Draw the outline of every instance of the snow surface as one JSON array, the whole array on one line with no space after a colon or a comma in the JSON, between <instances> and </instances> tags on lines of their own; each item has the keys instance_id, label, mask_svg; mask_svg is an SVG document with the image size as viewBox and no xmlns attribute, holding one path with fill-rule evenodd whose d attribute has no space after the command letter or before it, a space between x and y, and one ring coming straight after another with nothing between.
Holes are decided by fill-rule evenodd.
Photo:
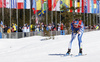
<instances>
[{"instance_id":1,"label":"snow surface","mask_svg":"<svg viewBox=\"0 0 100 62\"><path fill-rule=\"evenodd\" d=\"M71 39L71 35L60 36L56 36L55 39L56 40L51 40L41 41L39 41L45 37L37 36L35 36L26 38L18 39L0 39L0 62L99 62L100 60L99 56L100 58L100 31L94 31L90 32L84 33L82 40L83 40L83 53L88 55L84 56L76 57L69 57L71 56L65 57L63 57L57 54L65 54L67 51L70 39ZM77 55L79 51L78 50L78 43L77 38L76 38L73 43L72 48L72 52L70 53L75 54Z\"/></svg>"}]
</instances>

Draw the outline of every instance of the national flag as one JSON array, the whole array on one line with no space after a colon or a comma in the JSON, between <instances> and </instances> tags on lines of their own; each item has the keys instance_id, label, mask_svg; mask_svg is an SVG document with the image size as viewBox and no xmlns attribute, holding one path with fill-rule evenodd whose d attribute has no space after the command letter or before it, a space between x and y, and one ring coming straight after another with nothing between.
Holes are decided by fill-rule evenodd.
<instances>
[{"instance_id":1,"label":"national flag","mask_svg":"<svg viewBox=\"0 0 100 62\"><path fill-rule=\"evenodd\" d=\"M82 13L82 0L80 0L80 13Z\"/></svg>"},{"instance_id":2,"label":"national flag","mask_svg":"<svg viewBox=\"0 0 100 62\"><path fill-rule=\"evenodd\" d=\"M2 0L0 0L0 8L2 8Z\"/></svg>"},{"instance_id":3,"label":"national flag","mask_svg":"<svg viewBox=\"0 0 100 62\"><path fill-rule=\"evenodd\" d=\"M6 0L3 0L3 7L6 8Z\"/></svg>"},{"instance_id":4,"label":"national flag","mask_svg":"<svg viewBox=\"0 0 100 62\"><path fill-rule=\"evenodd\" d=\"M48 7L49 11L52 11L52 0L48 0Z\"/></svg>"},{"instance_id":5,"label":"national flag","mask_svg":"<svg viewBox=\"0 0 100 62\"><path fill-rule=\"evenodd\" d=\"M77 0L75 0L75 9L77 6ZM77 12L77 10L74 11Z\"/></svg>"},{"instance_id":6,"label":"national flag","mask_svg":"<svg viewBox=\"0 0 100 62\"><path fill-rule=\"evenodd\" d=\"M41 4L41 0L36 0L36 10L41 10L41 6L42 8Z\"/></svg>"},{"instance_id":7,"label":"national flag","mask_svg":"<svg viewBox=\"0 0 100 62\"><path fill-rule=\"evenodd\" d=\"M77 7L79 7L79 9L77 9L77 12L80 13L80 0L77 0Z\"/></svg>"},{"instance_id":8,"label":"national flag","mask_svg":"<svg viewBox=\"0 0 100 62\"><path fill-rule=\"evenodd\" d=\"M17 8L20 9L24 9L24 0L17 0Z\"/></svg>"},{"instance_id":9,"label":"national flag","mask_svg":"<svg viewBox=\"0 0 100 62\"><path fill-rule=\"evenodd\" d=\"M10 1L10 0L6 0L6 8L10 8L10 4L11 6Z\"/></svg>"},{"instance_id":10,"label":"national flag","mask_svg":"<svg viewBox=\"0 0 100 62\"><path fill-rule=\"evenodd\" d=\"M99 1L97 1L97 13L99 13Z\"/></svg>"},{"instance_id":11,"label":"national flag","mask_svg":"<svg viewBox=\"0 0 100 62\"><path fill-rule=\"evenodd\" d=\"M60 11L60 0L52 0L52 6L53 4L52 11Z\"/></svg>"},{"instance_id":12,"label":"national flag","mask_svg":"<svg viewBox=\"0 0 100 62\"><path fill-rule=\"evenodd\" d=\"M70 0L65 0L65 4L66 8L70 8ZM70 10L67 11L70 12Z\"/></svg>"},{"instance_id":13,"label":"national flag","mask_svg":"<svg viewBox=\"0 0 100 62\"><path fill-rule=\"evenodd\" d=\"M94 0L94 13L96 13L97 4L96 6L97 3L96 0Z\"/></svg>"},{"instance_id":14,"label":"national flag","mask_svg":"<svg viewBox=\"0 0 100 62\"><path fill-rule=\"evenodd\" d=\"M82 13L84 13L84 0L82 0Z\"/></svg>"},{"instance_id":15,"label":"national flag","mask_svg":"<svg viewBox=\"0 0 100 62\"><path fill-rule=\"evenodd\" d=\"M85 8L85 13L87 13L87 0L84 0L84 8L85 6L84 10Z\"/></svg>"},{"instance_id":16,"label":"national flag","mask_svg":"<svg viewBox=\"0 0 100 62\"><path fill-rule=\"evenodd\" d=\"M88 10L88 13L90 13L90 0L87 0L88 4L87 6Z\"/></svg>"},{"instance_id":17,"label":"national flag","mask_svg":"<svg viewBox=\"0 0 100 62\"><path fill-rule=\"evenodd\" d=\"M41 9L38 13L39 17L40 16L42 15L42 11Z\"/></svg>"},{"instance_id":18,"label":"national flag","mask_svg":"<svg viewBox=\"0 0 100 62\"><path fill-rule=\"evenodd\" d=\"M32 0L32 6L33 12L35 15L36 11L36 1L34 0Z\"/></svg>"},{"instance_id":19,"label":"national flag","mask_svg":"<svg viewBox=\"0 0 100 62\"><path fill-rule=\"evenodd\" d=\"M11 0L11 8L17 8L17 0Z\"/></svg>"},{"instance_id":20,"label":"national flag","mask_svg":"<svg viewBox=\"0 0 100 62\"><path fill-rule=\"evenodd\" d=\"M60 3L60 11L63 11L61 10L62 6L65 6L65 0L61 0Z\"/></svg>"},{"instance_id":21,"label":"national flag","mask_svg":"<svg viewBox=\"0 0 100 62\"><path fill-rule=\"evenodd\" d=\"M24 9L30 9L31 7L30 2L32 1L30 0L24 0Z\"/></svg>"},{"instance_id":22,"label":"national flag","mask_svg":"<svg viewBox=\"0 0 100 62\"><path fill-rule=\"evenodd\" d=\"M32 6L33 12L34 14L40 10L37 10L36 4L36 0L32 0Z\"/></svg>"},{"instance_id":23,"label":"national flag","mask_svg":"<svg viewBox=\"0 0 100 62\"><path fill-rule=\"evenodd\" d=\"M10 4L9 0L3 0L3 7L6 8L10 8Z\"/></svg>"},{"instance_id":24,"label":"national flag","mask_svg":"<svg viewBox=\"0 0 100 62\"><path fill-rule=\"evenodd\" d=\"M70 8L73 6L73 2L74 1L70 0ZM74 10L70 9L70 12L74 12L72 11Z\"/></svg>"},{"instance_id":25,"label":"national flag","mask_svg":"<svg viewBox=\"0 0 100 62\"><path fill-rule=\"evenodd\" d=\"M42 14L46 13L46 10L40 10L38 13L39 16L44 15Z\"/></svg>"},{"instance_id":26,"label":"national flag","mask_svg":"<svg viewBox=\"0 0 100 62\"><path fill-rule=\"evenodd\" d=\"M91 13L94 13L94 5L93 0L91 0Z\"/></svg>"},{"instance_id":27,"label":"national flag","mask_svg":"<svg viewBox=\"0 0 100 62\"><path fill-rule=\"evenodd\" d=\"M47 1L46 0L42 0L42 10L46 10Z\"/></svg>"},{"instance_id":28,"label":"national flag","mask_svg":"<svg viewBox=\"0 0 100 62\"><path fill-rule=\"evenodd\" d=\"M47 1L46 0L42 0L42 10L40 10L38 15L40 16L45 13L46 13L46 8L47 10L46 5L47 7Z\"/></svg>"},{"instance_id":29,"label":"national flag","mask_svg":"<svg viewBox=\"0 0 100 62\"><path fill-rule=\"evenodd\" d=\"M60 6L62 9L62 6L65 6L65 0L61 0L60 2Z\"/></svg>"}]
</instances>

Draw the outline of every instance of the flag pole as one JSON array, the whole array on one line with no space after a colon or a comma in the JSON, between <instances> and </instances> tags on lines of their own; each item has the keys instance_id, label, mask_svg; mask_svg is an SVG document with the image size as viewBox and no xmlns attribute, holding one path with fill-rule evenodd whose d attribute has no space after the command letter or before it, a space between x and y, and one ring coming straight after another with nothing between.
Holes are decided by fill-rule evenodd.
<instances>
[{"instance_id":1,"label":"flag pole","mask_svg":"<svg viewBox=\"0 0 100 62\"><path fill-rule=\"evenodd\" d=\"M3 26L4 24L4 0L2 0L2 16Z\"/></svg>"},{"instance_id":2,"label":"flag pole","mask_svg":"<svg viewBox=\"0 0 100 62\"><path fill-rule=\"evenodd\" d=\"M99 2L99 26L100 24L100 0Z\"/></svg>"},{"instance_id":3,"label":"flag pole","mask_svg":"<svg viewBox=\"0 0 100 62\"><path fill-rule=\"evenodd\" d=\"M25 23L25 8L23 8L23 27ZM24 31L23 33L23 38L24 36ZM26 3L25 1L23 5Z\"/></svg>"},{"instance_id":4,"label":"flag pole","mask_svg":"<svg viewBox=\"0 0 100 62\"><path fill-rule=\"evenodd\" d=\"M37 24L37 19L36 21L37 17L37 5L35 4L36 8L35 9L35 21L36 23L34 24ZM37 0L35 0L35 2L36 4ZM36 32L35 30L35 34L36 36Z\"/></svg>"},{"instance_id":5,"label":"flag pole","mask_svg":"<svg viewBox=\"0 0 100 62\"><path fill-rule=\"evenodd\" d=\"M55 25L57 29L57 8L57 6L55 9ZM56 31L56 36L57 34L57 30Z\"/></svg>"},{"instance_id":6,"label":"flag pole","mask_svg":"<svg viewBox=\"0 0 100 62\"><path fill-rule=\"evenodd\" d=\"M84 5L84 27L85 25L85 4ZM85 3L85 1L83 2Z\"/></svg>"},{"instance_id":7,"label":"flag pole","mask_svg":"<svg viewBox=\"0 0 100 62\"><path fill-rule=\"evenodd\" d=\"M11 0L10 1L10 30L11 28ZM11 34L10 32L10 37L8 38L11 38Z\"/></svg>"},{"instance_id":8,"label":"flag pole","mask_svg":"<svg viewBox=\"0 0 100 62\"><path fill-rule=\"evenodd\" d=\"M16 13L17 23L17 27L16 38L18 38L18 3L17 6ZM17 0L17 2L18 2L18 1Z\"/></svg>"},{"instance_id":9,"label":"flag pole","mask_svg":"<svg viewBox=\"0 0 100 62\"><path fill-rule=\"evenodd\" d=\"M95 15L96 21L96 26L97 24L97 4L96 6L96 17ZM97 3L97 1L98 0L96 0L96 5Z\"/></svg>"},{"instance_id":10,"label":"flag pole","mask_svg":"<svg viewBox=\"0 0 100 62\"><path fill-rule=\"evenodd\" d=\"M46 25L48 25L48 4L46 4ZM45 1L48 2L48 0Z\"/></svg>"},{"instance_id":11,"label":"flag pole","mask_svg":"<svg viewBox=\"0 0 100 62\"><path fill-rule=\"evenodd\" d=\"M32 9L31 4L32 0L30 0L30 26L29 27L31 27L31 7ZM30 35L31 33L31 28L30 28L30 32L29 36L32 36Z\"/></svg>"},{"instance_id":12,"label":"flag pole","mask_svg":"<svg viewBox=\"0 0 100 62\"><path fill-rule=\"evenodd\" d=\"M53 15L52 6L51 9L51 27L53 24ZM52 35L52 27L51 29L51 37Z\"/></svg>"},{"instance_id":13,"label":"flag pole","mask_svg":"<svg viewBox=\"0 0 100 62\"><path fill-rule=\"evenodd\" d=\"M90 1L87 1L87 27L88 25L88 2Z\"/></svg>"}]
</instances>

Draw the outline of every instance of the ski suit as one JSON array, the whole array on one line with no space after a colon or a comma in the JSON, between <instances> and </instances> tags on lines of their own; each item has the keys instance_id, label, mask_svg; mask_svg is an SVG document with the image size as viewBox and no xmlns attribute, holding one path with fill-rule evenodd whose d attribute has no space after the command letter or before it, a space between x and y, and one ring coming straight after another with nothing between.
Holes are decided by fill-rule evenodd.
<instances>
[{"instance_id":1,"label":"ski suit","mask_svg":"<svg viewBox=\"0 0 100 62\"><path fill-rule=\"evenodd\" d=\"M71 27L72 33L71 40L69 45L69 49L73 48L72 47L72 43L76 36L78 34L78 39L79 45L79 49L82 48L82 39L81 41L84 30L84 25L82 21L81 20L79 21L74 21L71 23ZM78 27L76 28L75 29L74 24L78 24ZM79 31L80 33L79 35L78 33Z\"/></svg>"}]
</instances>

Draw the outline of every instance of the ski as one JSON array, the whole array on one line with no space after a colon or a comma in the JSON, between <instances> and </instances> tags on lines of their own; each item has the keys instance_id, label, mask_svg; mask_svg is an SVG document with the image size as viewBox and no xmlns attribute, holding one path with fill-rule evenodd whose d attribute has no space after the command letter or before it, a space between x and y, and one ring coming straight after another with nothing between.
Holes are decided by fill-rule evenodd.
<instances>
[{"instance_id":1,"label":"ski","mask_svg":"<svg viewBox=\"0 0 100 62\"><path fill-rule=\"evenodd\" d=\"M70 56L71 56L71 57L75 55L73 54L68 55L64 54L63 57Z\"/></svg>"},{"instance_id":2,"label":"ski","mask_svg":"<svg viewBox=\"0 0 100 62\"><path fill-rule=\"evenodd\" d=\"M75 55L74 57L85 56L88 54L81 54L83 55L77 54L79 55Z\"/></svg>"}]
</instances>

